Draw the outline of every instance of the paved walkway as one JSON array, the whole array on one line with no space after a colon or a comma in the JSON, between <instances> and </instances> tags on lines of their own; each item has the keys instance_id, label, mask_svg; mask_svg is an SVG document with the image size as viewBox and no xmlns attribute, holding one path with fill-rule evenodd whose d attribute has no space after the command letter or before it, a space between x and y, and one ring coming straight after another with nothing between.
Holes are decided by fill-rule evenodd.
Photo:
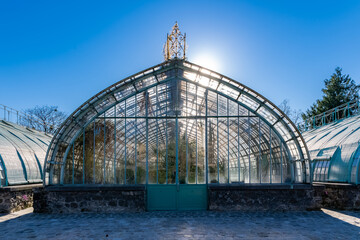
<instances>
[{"instance_id":1,"label":"paved walkway","mask_svg":"<svg viewBox=\"0 0 360 240\"><path fill-rule=\"evenodd\" d=\"M13 214L0 215L0 239L130 239L258 239L262 238L269 239L347 239L360 239L360 212L336 211L326 210L311 212L291 212L279 213L259 212L255 213L229 212L155 212L116 214L94 214L90 213L76 214L34 214L30 208Z\"/></svg>"}]
</instances>

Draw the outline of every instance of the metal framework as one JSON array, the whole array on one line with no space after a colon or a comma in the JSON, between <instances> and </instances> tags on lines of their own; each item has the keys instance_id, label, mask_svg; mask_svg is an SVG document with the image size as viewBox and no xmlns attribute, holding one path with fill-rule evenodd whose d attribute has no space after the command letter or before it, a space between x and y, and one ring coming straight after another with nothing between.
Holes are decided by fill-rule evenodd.
<instances>
[{"instance_id":1,"label":"metal framework","mask_svg":"<svg viewBox=\"0 0 360 240\"><path fill-rule=\"evenodd\" d=\"M78 108L60 127L52 140L47 153L45 165L45 184L220 184L240 184L301 183L310 182L310 173L308 151L300 133L286 115L268 100L251 89L225 76L184 60L176 58L133 75L101 91Z\"/></svg>"},{"instance_id":2,"label":"metal framework","mask_svg":"<svg viewBox=\"0 0 360 240\"><path fill-rule=\"evenodd\" d=\"M328 112L325 116L330 115L336 115L333 119L336 117L342 116L344 118L332 122L328 122L321 127L314 128L303 133L304 138L309 148L313 177L313 181L320 182L343 182L359 184L360 180L360 146L359 142L360 120L360 116L358 115L358 101L337 107L332 113Z\"/></svg>"},{"instance_id":3,"label":"metal framework","mask_svg":"<svg viewBox=\"0 0 360 240\"><path fill-rule=\"evenodd\" d=\"M307 119L304 121L299 123L298 125L298 129L302 132L303 132L318 128L332 123L337 122L345 118L348 118L355 115L358 115L360 111L359 112L360 105L360 101L359 99L355 99L353 100L338 106L335 108L329 110L317 115Z\"/></svg>"},{"instance_id":4,"label":"metal framework","mask_svg":"<svg viewBox=\"0 0 360 240\"><path fill-rule=\"evenodd\" d=\"M7 121L0 120L0 188L5 186L32 183L41 183L43 178L43 171L46 152L51 139L51 136L35 130L23 127Z\"/></svg>"}]
</instances>

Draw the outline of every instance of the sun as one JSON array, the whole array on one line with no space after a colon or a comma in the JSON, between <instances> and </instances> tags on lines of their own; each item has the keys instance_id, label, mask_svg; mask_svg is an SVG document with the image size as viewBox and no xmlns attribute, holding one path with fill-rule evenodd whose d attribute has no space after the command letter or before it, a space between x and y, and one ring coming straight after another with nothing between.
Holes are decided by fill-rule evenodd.
<instances>
[{"instance_id":1,"label":"sun","mask_svg":"<svg viewBox=\"0 0 360 240\"><path fill-rule=\"evenodd\" d=\"M207 53L197 54L193 59L193 62L196 64L214 71L220 71L221 66L220 65L220 61L214 55Z\"/></svg>"}]
</instances>

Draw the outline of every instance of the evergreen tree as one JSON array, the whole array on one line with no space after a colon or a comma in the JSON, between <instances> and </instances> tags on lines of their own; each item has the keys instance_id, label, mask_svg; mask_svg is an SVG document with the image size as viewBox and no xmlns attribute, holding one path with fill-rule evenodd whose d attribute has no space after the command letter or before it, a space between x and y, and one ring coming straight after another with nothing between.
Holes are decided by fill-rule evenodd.
<instances>
[{"instance_id":1,"label":"evergreen tree","mask_svg":"<svg viewBox=\"0 0 360 240\"><path fill-rule=\"evenodd\" d=\"M340 105L359 98L359 92L360 86L356 85L355 81L350 78L349 75L342 74L342 68L337 67L330 79L324 79L325 86L322 90L323 94L324 94L321 100L317 100L306 112L302 116L304 120L306 119L322 113L326 111L334 108Z\"/></svg>"}]
</instances>

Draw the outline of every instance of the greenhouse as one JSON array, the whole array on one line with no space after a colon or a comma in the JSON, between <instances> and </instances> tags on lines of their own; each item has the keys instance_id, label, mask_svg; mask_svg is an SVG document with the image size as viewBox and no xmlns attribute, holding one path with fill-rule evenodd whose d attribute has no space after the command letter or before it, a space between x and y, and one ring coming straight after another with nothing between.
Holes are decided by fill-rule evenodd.
<instances>
[{"instance_id":1,"label":"greenhouse","mask_svg":"<svg viewBox=\"0 0 360 240\"><path fill-rule=\"evenodd\" d=\"M301 135L291 121L273 104L261 95L239 83L224 76L184 60L174 59L150 68L127 78L105 89L80 106L64 123L56 133L50 145L46 161L46 184L52 185L61 184L226 184L300 183L309 182L309 164L306 147Z\"/></svg>"},{"instance_id":2,"label":"greenhouse","mask_svg":"<svg viewBox=\"0 0 360 240\"><path fill-rule=\"evenodd\" d=\"M28 128L6 121L1 120L0 123L0 187L23 184L37 183L41 183L43 178L43 171L46 152L51 139L51 136L41 132Z\"/></svg>"},{"instance_id":3,"label":"greenhouse","mask_svg":"<svg viewBox=\"0 0 360 240\"><path fill-rule=\"evenodd\" d=\"M303 136L307 144L312 162L313 176L313 182L338 182L358 184L360 180L359 175L360 159L359 136L360 125L359 106L360 106L358 101L353 101L331 110L321 115L319 119L316 118L308 124L311 129L303 132Z\"/></svg>"},{"instance_id":4,"label":"greenhouse","mask_svg":"<svg viewBox=\"0 0 360 240\"><path fill-rule=\"evenodd\" d=\"M222 186L269 185L293 186L295 184L310 183L310 168L307 148L299 131L283 112L262 95L234 80L186 60L186 34L181 34L176 23L164 46L164 62L128 77L110 86L92 97L71 114L54 135L48 150L45 165L45 186L83 187L126 186L141 187L146 190L147 209L206 209L208 185Z\"/></svg>"}]
</instances>

